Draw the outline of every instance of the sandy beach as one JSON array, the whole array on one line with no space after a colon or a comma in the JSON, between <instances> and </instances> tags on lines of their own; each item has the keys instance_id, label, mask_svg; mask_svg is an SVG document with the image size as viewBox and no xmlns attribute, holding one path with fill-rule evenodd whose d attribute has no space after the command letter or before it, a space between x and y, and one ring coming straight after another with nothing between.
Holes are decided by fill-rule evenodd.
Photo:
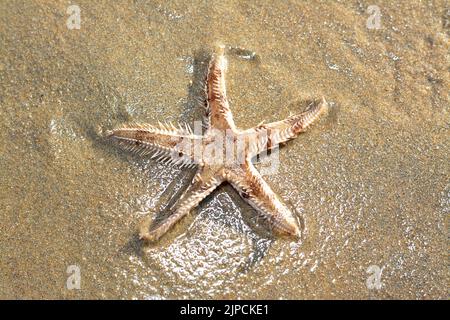
<instances>
[{"instance_id":1,"label":"sandy beach","mask_svg":"<svg viewBox=\"0 0 450 320\"><path fill-rule=\"evenodd\" d=\"M380 1L368 12L371 1L194 1L194 5L185 1L0 1L0 299L180 299L184 298L239 299L448 299L448 219L450 211L449 66L450 9L447 1ZM227 90L235 120L241 129L281 119L299 111L303 100L325 97L330 104L330 113L311 129L279 149L280 166L275 174L265 176L267 183L302 217L303 238L298 242L261 236L249 224L253 211L228 184L221 186L155 245L142 245L137 236L138 225L146 216L154 214L188 184L193 172L125 152L105 139L101 134L121 123L136 121L155 124L159 121L190 122L201 119L202 111L195 102L195 82L199 65L219 42L231 48L228 58ZM71 19L70 4L79 7L79 21ZM70 285L74 271L80 275L79 289Z\"/></svg>"}]
</instances>

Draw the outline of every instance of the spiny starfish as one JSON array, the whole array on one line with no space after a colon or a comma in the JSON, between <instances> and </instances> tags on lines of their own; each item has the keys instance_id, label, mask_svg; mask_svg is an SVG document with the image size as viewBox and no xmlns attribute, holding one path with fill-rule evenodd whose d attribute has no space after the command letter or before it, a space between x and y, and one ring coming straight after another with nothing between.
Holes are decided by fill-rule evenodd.
<instances>
[{"instance_id":1,"label":"spiny starfish","mask_svg":"<svg viewBox=\"0 0 450 320\"><path fill-rule=\"evenodd\" d=\"M126 125L111 131L107 134L130 150L153 155L152 158L183 165L194 165L198 167L192 182L171 210L171 214L164 220L151 227L149 223L142 225L139 238L151 241L157 240L162 236L181 219L185 216L216 188L225 181L229 182L250 205L265 219L276 234L300 237L301 233L296 217L272 190L252 164L252 158L263 152L273 149L282 143L294 138L316 120L328 108L325 99L314 103L306 112L291 116L283 120L266 124L262 123L248 130L240 130L235 125L226 94L225 77L227 62L224 53L224 48L220 47L211 57L204 86L206 99L204 103L206 110L203 134L194 132L188 127L176 127L170 124L161 124L157 126L136 124ZM229 152L229 145L236 152Z\"/></svg>"}]
</instances>

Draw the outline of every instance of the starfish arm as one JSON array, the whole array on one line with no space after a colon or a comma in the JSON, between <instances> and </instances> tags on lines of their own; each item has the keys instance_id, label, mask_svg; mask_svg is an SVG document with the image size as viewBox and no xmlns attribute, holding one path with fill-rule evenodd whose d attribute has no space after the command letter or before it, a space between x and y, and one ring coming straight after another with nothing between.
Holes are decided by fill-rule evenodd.
<instances>
[{"instance_id":1,"label":"starfish arm","mask_svg":"<svg viewBox=\"0 0 450 320\"><path fill-rule=\"evenodd\" d=\"M218 186L223 182L223 178L211 170L204 167L200 167L191 184L186 190L171 210L172 212L170 216L161 222L151 223L145 223L141 225L140 232L140 238L149 241L156 241L161 237L179 221L188 214L195 207Z\"/></svg>"},{"instance_id":2,"label":"starfish arm","mask_svg":"<svg viewBox=\"0 0 450 320\"><path fill-rule=\"evenodd\" d=\"M224 48L219 46L219 50L213 56L209 65L206 84L207 98L207 111L210 127L218 129L235 129L235 126L233 118L229 105L226 93L225 75L227 66L227 61L224 55Z\"/></svg>"},{"instance_id":3,"label":"starfish arm","mask_svg":"<svg viewBox=\"0 0 450 320\"><path fill-rule=\"evenodd\" d=\"M268 223L271 228L276 234L292 236L299 238L301 234L298 224L293 214L272 190L249 160L248 162L238 170L233 170L227 174L227 179L239 193L243 199L249 203Z\"/></svg>"},{"instance_id":4,"label":"starfish arm","mask_svg":"<svg viewBox=\"0 0 450 320\"><path fill-rule=\"evenodd\" d=\"M115 140L126 149L144 155L151 155L152 158L170 163L178 164L182 166L191 166L197 163L194 152L195 148L201 145L202 136L193 134L192 130L186 124L185 128L181 126L177 127L171 124L160 124L157 126L136 124L126 125L108 132L108 136Z\"/></svg>"},{"instance_id":5,"label":"starfish arm","mask_svg":"<svg viewBox=\"0 0 450 320\"><path fill-rule=\"evenodd\" d=\"M266 150L269 150L277 146L282 143L297 137L300 133L304 131L327 110L328 105L324 98L321 99L323 100L314 102L310 108L299 114L293 115L283 120L266 124L263 123L256 127L250 129L243 132L244 135L248 135L249 147L250 153L254 156Z\"/></svg>"}]
</instances>

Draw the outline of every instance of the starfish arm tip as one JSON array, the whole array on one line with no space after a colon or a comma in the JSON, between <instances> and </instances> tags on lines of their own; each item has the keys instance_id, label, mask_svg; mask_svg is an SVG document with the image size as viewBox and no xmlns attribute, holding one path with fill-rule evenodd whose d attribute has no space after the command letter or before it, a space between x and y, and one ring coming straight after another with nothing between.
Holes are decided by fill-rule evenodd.
<instances>
[{"instance_id":1,"label":"starfish arm tip","mask_svg":"<svg viewBox=\"0 0 450 320\"><path fill-rule=\"evenodd\" d=\"M224 55L226 46L221 42L217 42L215 46L215 50L216 54L220 55Z\"/></svg>"},{"instance_id":2,"label":"starfish arm tip","mask_svg":"<svg viewBox=\"0 0 450 320\"><path fill-rule=\"evenodd\" d=\"M298 229L297 227L297 229L294 236L296 239L301 239L302 234L299 227Z\"/></svg>"},{"instance_id":3,"label":"starfish arm tip","mask_svg":"<svg viewBox=\"0 0 450 320\"><path fill-rule=\"evenodd\" d=\"M103 136L106 138L110 138L114 136L114 130L108 130L104 132Z\"/></svg>"}]
</instances>

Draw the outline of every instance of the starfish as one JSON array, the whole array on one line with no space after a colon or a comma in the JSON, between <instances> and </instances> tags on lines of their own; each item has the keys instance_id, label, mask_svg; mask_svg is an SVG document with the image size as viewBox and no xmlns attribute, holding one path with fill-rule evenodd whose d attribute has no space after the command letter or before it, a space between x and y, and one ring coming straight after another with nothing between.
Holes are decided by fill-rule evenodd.
<instances>
[{"instance_id":1,"label":"starfish","mask_svg":"<svg viewBox=\"0 0 450 320\"><path fill-rule=\"evenodd\" d=\"M131 151L136 151L144 155L150 155L159 160L184 166L194 166L198 168L191 183L171 209L169 217L151 226L149 222L142 225L139 232L140 238L149 241L156 241L161 237L222 183L228 182L237 190L241 197L253 207L275 234L300 238L301 232L297 219L292 212L272 190L252 163L252 159L262 153L275 148L280 144L296 137L315 121L327 108L327 103L324 98L315 102L305 111L282 120L266 124L262 123L250 129L241 130L236 127L226 94L225 77L227 62L224 52L224 47L219 47L210 60L204 84L205 99L204 104L206 110L203 122L204 131L193 130L188 126L175 126L169 123L161 124L157 126L145 124L130 124L119 127L109 132L108 136L115 140Z\"/></svg>"}]
</instances>

